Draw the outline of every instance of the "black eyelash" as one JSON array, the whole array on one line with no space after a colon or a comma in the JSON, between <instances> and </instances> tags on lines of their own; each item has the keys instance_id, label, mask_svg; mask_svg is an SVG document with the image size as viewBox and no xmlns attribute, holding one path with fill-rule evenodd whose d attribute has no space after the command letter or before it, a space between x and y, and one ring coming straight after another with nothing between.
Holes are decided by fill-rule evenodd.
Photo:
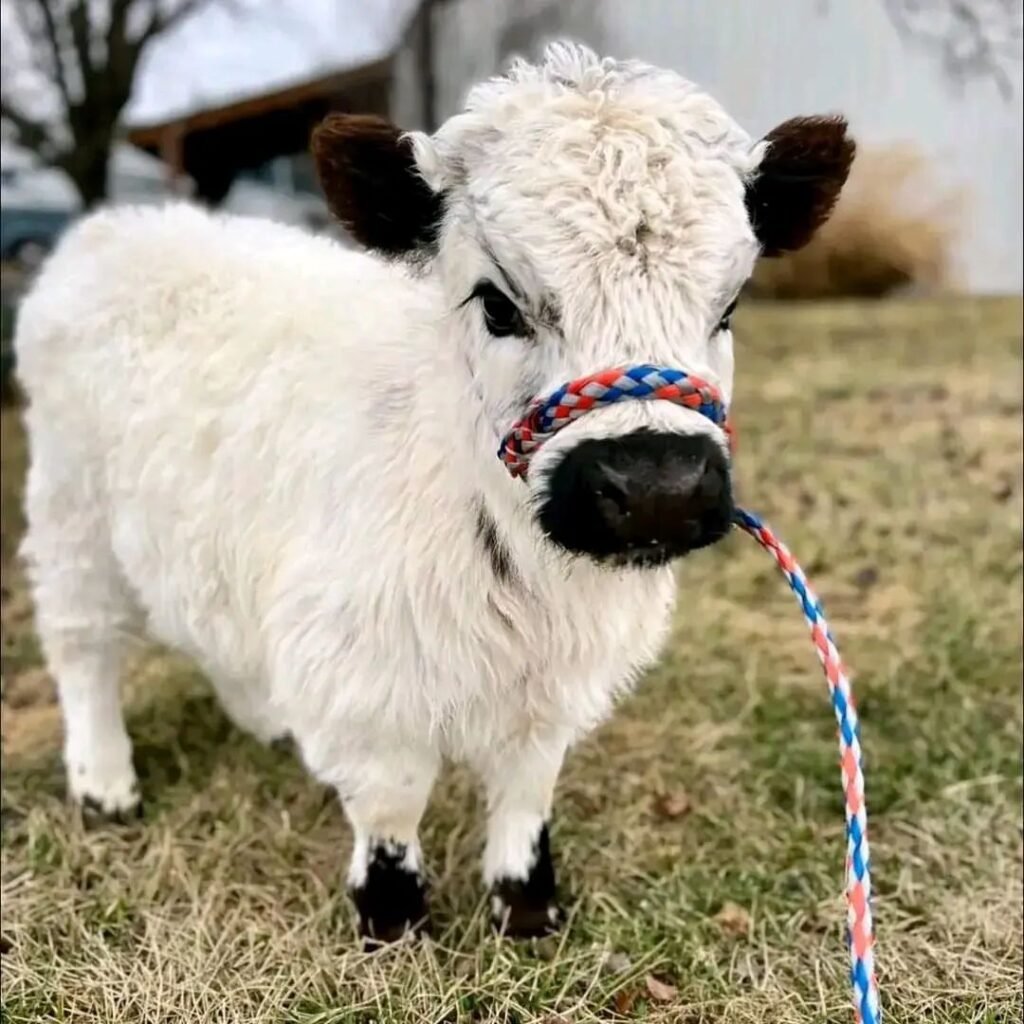
<instances>
[{"instance_id":1,"label":"black eyelash","mask_svg":"<svg viewBox=\"0 0 1024 1024\"><path fill-rule=\"evenodd\" d=\"M519 310L507 296L489 281L481 280L474 288L468 300L476 299L480 300L485 323L489 332L496 337L518 336L523 338L531 333Z\"/></svg>"},{"instance_id":2,"label":"black eyelash","mask_svg":"<svg viewBox=\"0 0 1024 1024\"><path fill-rule=\"evenodd\" d=\"M732 316L736 308L738 300L734 299L726 308L721 318L716 327L716 333L730 329Z\"/></svg>"}]
</instances>

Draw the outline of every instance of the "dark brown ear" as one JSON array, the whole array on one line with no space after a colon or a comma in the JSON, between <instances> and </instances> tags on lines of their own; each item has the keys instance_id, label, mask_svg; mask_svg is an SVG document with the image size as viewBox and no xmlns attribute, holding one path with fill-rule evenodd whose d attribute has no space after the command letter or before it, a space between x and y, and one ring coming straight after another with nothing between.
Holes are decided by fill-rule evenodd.
<instances>
[{"instance_id":1,"label":"dark brown ear","mask_svg":"<svg viewBox=\"0 0 1024 1024\"><path fill-rule=\"evenodd\" d=\"M753 227L765 256L775 256L803 247L830 215L848 175L855 153L855 143L847 134L847 123L843 117L799 117L788 120L771 131L764 139L769 145L765 156L747 190L746 203Z\"/></svg>"},{"instance_id":2,"label":"dark brown ear","mask_svg":"<svg viewBox=\"0 0 1024 1024\"><path fill-rule=\"evenodd\" d=\"M384 119L371 115L330 114L315 128L312 138L312 150L321 184L330 210L360 244L389 255L397 256L428 246L435 241L442 212L441 197L428 186L416 169L410 142L403 138L400 130Z\"/></svg>"}]
</instances>

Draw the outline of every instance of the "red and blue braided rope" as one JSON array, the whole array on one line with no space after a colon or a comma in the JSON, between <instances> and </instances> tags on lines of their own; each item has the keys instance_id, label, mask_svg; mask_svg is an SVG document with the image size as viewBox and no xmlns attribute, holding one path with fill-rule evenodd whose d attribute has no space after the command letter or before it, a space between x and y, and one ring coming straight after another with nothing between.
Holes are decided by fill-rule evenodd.
<instances>
[{"instance_id":1,"label":"red and blue braided rope","mask_svg":"<svg viewBox=\"0 0 1024 1024\"><path fill-rule=\"evenodd\" d=\"M874 965L874 933L871 906L870 866L859 721L853 699L851 686L819 600L790 551L758 517L742 509L735 510L734 525L754 538L775 560L799 602L824 671L838 727L840 761L845 802L847 845L845 872L848 909L848 937L855 1018L858 1024L880 1024L881 1011ZM498 455L514 477L525 477L533 455L552 435L593 409L624 400L664 400L693 409L719 425L732 438L725 406L716 387L700 378L676 369L645 364L602 371L564 384L544 398L537 399L503 439Z\"/></svg>"}]
</instances>

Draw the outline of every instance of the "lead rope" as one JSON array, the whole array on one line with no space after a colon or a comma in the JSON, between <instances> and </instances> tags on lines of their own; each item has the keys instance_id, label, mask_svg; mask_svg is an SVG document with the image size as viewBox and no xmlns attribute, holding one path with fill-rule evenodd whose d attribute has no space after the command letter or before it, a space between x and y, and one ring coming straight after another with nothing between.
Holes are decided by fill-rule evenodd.
<instances>
[{"instance_id":1,"label":"lead rope","mask_svg":"<svg viewBox=\"0 0 1024 1024\"><path fill-rule=\"evenodd\" d=\"M838 727L840 762L845 804L847 846L846 865L846 892L848 908L848 938L855 1017L858 1024L878 1024L882 1019L874 965L874 935L871 902L870 866L859 721L854 705L851 686L819 600L790 551L758 517L742 509L736 509L733 524L750 535L773 557L800 604L825 675Z\"/></svg>"},{"instance_id":2,"label":"lead rope","mask_svg":"<svg viewBox=\"0 0 1024 1024\"><path fill-rule=\"evenodd\" d=\"M854 705L851 686L819 601L791 552L759 518L746 510L736 509L733 524L754 538L775 560L801 606L826 679L838 727L841 772L845 802L847 849L845 874L848 909L848 937L854 1010L857 1024L881 1024L881 1009L874 967L874 934L870 900L871 894L870 865L859 722ZM693 409L719 425L732 440L726 408L716 387L682 370L643 364L603 371L564 384L549 395L534 402L504 438L497 454L513 477L526 477L531 459L546 440L590 410L623 400L664 400Z\"/></svg>"}]
</instances>

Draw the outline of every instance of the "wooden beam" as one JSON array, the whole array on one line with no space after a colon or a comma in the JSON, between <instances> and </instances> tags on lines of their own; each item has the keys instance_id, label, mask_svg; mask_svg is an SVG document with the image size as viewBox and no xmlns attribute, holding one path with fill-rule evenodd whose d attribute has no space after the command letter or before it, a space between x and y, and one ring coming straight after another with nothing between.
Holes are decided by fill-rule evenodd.
<instances>
[{"instance_id":1,"label":"wooden beam","mask_svg":"<svg viewBox=\"0 0 1024 1024\"><path fill-rule=\"evenodd\" d=\"M279 90L216 107L211 107L172 120L127 129L127 138L131 143L142 148L159 151L166 131L172 127L184 135L199 130L218 127L230 122L258 116L269 111L296 106L313 99L332 97L354 87L389 76L391 72L390 57L379 61L353 69L328 75Z\"/></svg>"}]
</instances>

